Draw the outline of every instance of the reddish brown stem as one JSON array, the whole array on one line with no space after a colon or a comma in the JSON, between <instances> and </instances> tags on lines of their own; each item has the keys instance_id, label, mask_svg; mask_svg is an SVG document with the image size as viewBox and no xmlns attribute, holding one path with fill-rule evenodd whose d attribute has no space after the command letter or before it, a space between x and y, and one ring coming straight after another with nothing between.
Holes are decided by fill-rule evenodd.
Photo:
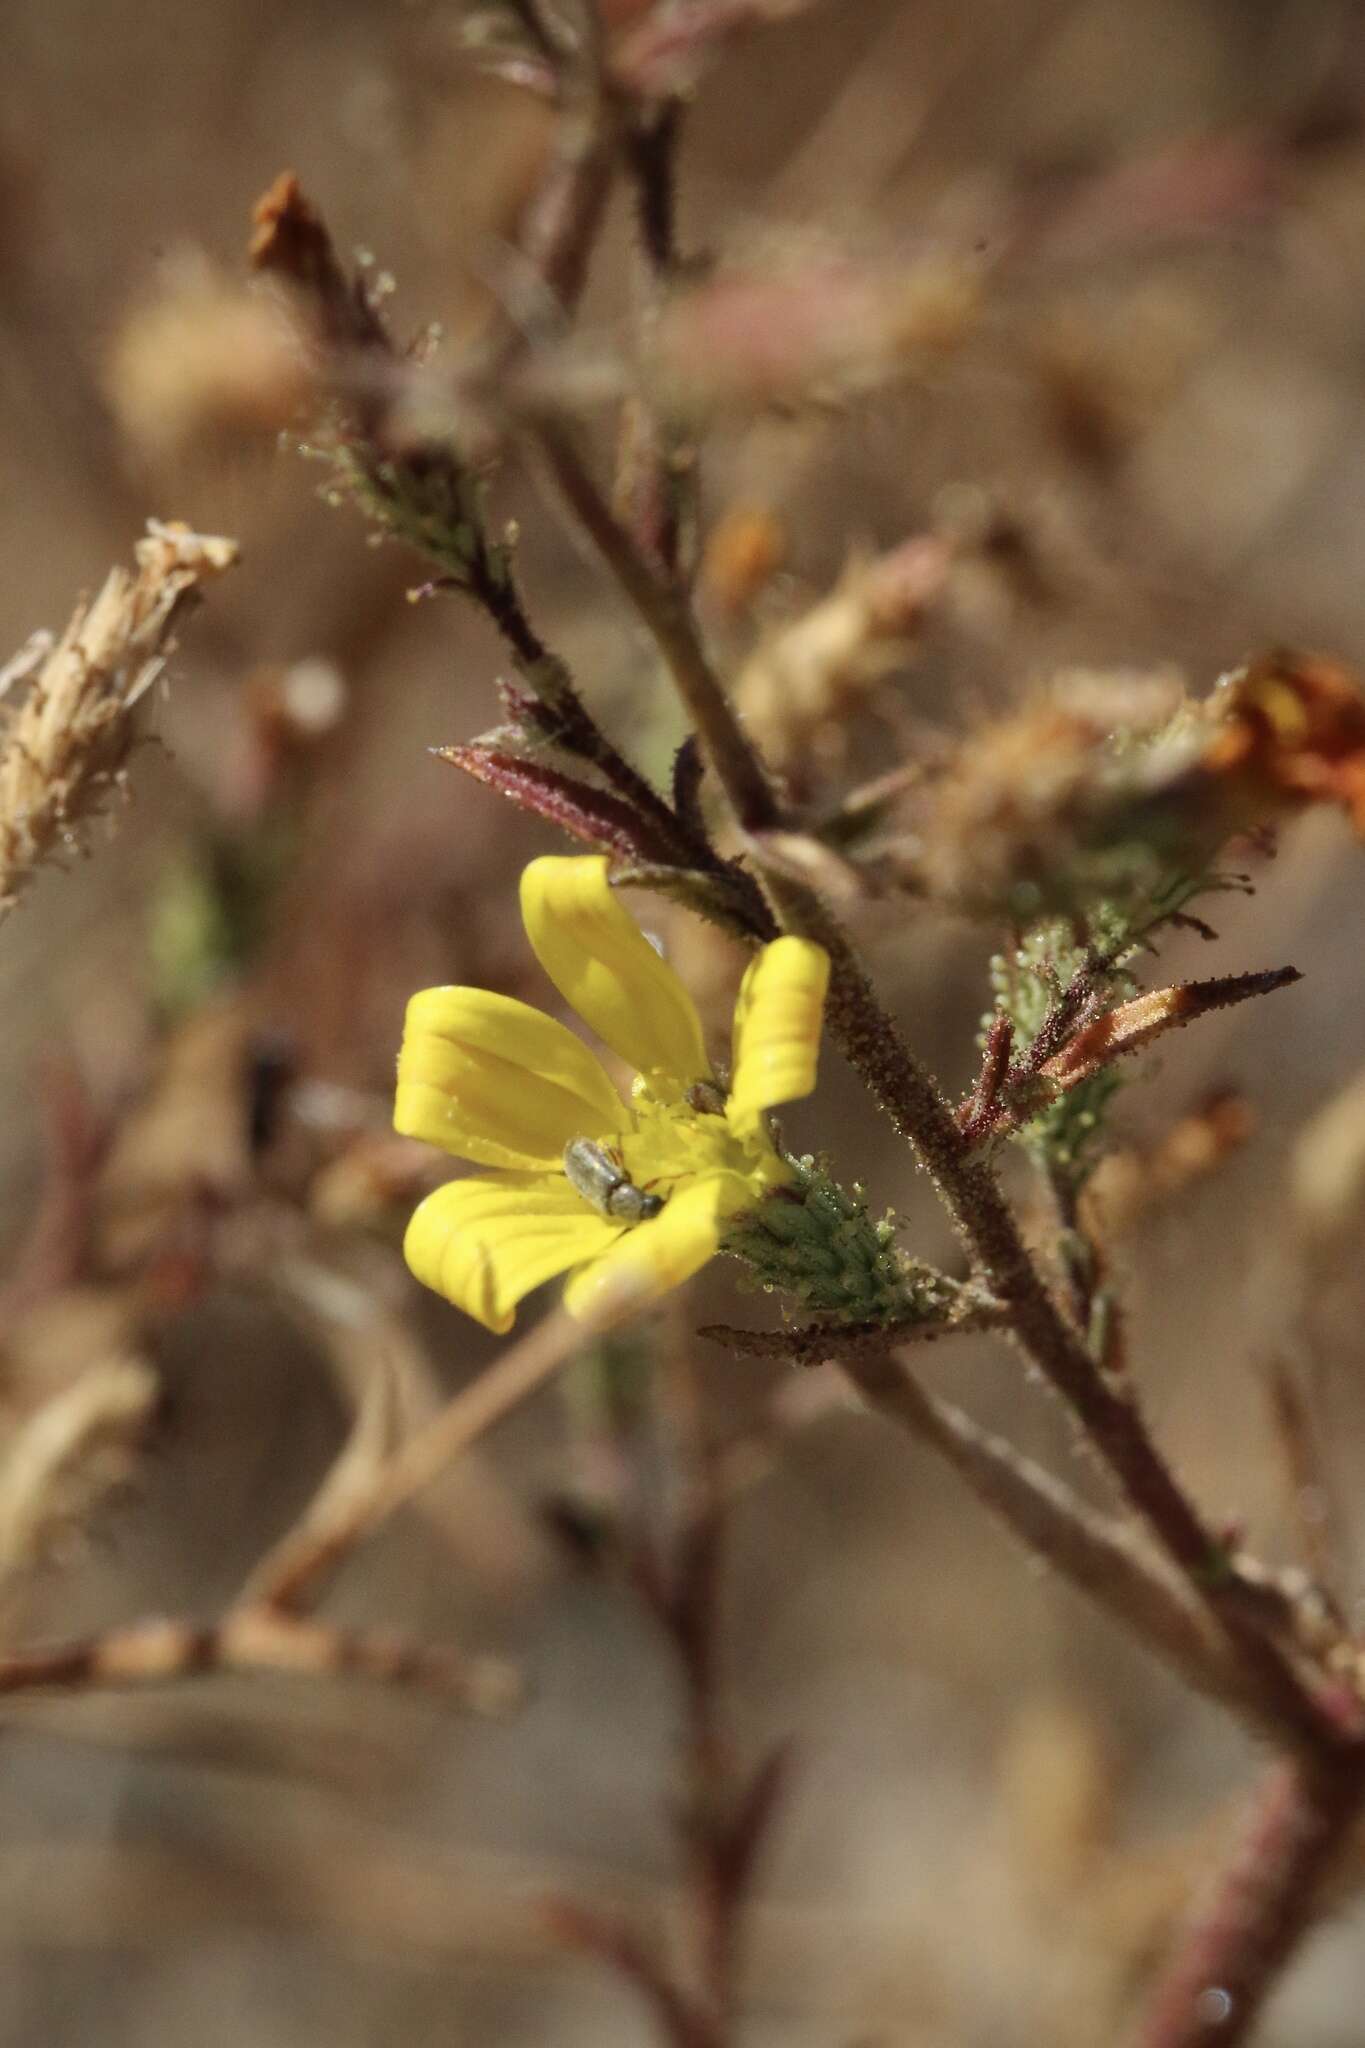
<instances>
[{"instance_id":1,"label":"reddish brown stem","mask_svg":"<svg viewBox=\"0 0 1365 2048\"><path fill-rule=\"evenodd\" d=\"M1062 1399L1151 1535L1218 1619L1291 1741L1310 1750L1342 1743L1345 1735L1332 1714L1309 1692L1283 1652L1246 1613L1218 1543L1156 1447L1133 1400L1100 1374L1083 1335L1053 1300L989 1166L970 1155L947 1102L909 1049L873 989L840 926L806 886L769 874L767 881L785 925L822 943L831 956L830 1020L847 1055L926 1166L992 1294L1005 1306L1015 1340Z\"/></svg>"},{"instance_id":2,"label":"reddish brown stem","mask_svg":"<svg viewBox=\"0 0 1365 2048\"><path fill-rule=\"evenodd\" d=\"M1134 2036L1134 2048L1234 2048L1248 2039L1283 1966L1314 1920L1324 1879L1365 1802L1365 1765L1358 1755L1346 1763L1279 1761L1266 1773L1244 1837L1203 1913L1194 1921Z\"/></svg>"}]
</instances>

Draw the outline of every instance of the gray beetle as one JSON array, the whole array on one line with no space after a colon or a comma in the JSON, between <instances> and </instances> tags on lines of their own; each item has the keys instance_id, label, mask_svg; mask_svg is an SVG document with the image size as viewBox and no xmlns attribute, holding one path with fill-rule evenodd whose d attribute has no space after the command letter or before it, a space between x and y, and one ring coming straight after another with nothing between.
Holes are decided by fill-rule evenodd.
<instances>
[{"instance_id":1,"label":"gray beetle","mask_svg":"<svg viewBox=\"0 0 1365 2048\"><path fill-rule=\"evenodd\" d=\"M644 1191L630 1181L619 1154L589 1138L574 1138L566 1145L563 1156L564 1171L570 1183L583 1199L605 1216L631 1224L649 1220L658 1214L664 1205L662 1198Z\"/></svg>"}]
</instances>

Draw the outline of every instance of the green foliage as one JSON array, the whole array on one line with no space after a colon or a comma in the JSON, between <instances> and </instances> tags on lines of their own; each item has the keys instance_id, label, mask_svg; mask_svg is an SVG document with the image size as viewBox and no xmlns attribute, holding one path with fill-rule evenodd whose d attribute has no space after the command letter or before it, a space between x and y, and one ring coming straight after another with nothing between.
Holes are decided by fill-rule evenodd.
<instances>
[{"instance_id":1,"label":"green foliage","mask_svg":"<svg viewBox=\"0 0 1365 2048\"><path fill-rule=\"evenodd\" d=\"M951 1304L954 1284L930 1267L907 1259L895 1248L895 1220L890 1214L877 1221L870 1216L862 1187L844 1188L832 1178L823 1162L807 1156L795 1161L797 1181L733 1223L721 1249L745 1262L764 1291L792 1294L806 1311L822 1313L842 1322L943 1320Z\"/></svg>"},{"instance_id":2,"label":"green foliage","mask_svg":"<svg viewBox=\"0 0 1365 2048\"><path fill-rule=\"evenodd\" d=\"M1014 1027L1015 1057L1027 1055L1059 1000L1088 968L1096 948L1078 941L1071 923L1056 917L1034 926L1012 952L994 955L989 971L996 1006L985 1021L988 1026L998 1015L1008 1016ZM1106 1110L1124 1080L1118 1068L1108 1068L1054 1098L1016 1134L1019 1141L1043 1170L1062 1173L1067 1179L1078 1184L1092 1168ZM1134 993L1136 983L1117 965L1103 977L1106 993L1116 1002Z\"/></svg>"},{"instance_id":3,"label":"green foliage","mask_svg":"<svg viewBox=\"0 0 1365 2048\"><path fill-rule=\"evenodd\" d=\"M381 458L343 443L335 453L337 485L348 491L380 529L405 542L432 561L450 583L488 599L508 585L511 563L508 545L490 540L486 527L483 481L444 448L412 449L395 458Z\"/></svg>"},{"instance_id":4,"label":"green foliage","mask_svg":"<svg viewBox=\"0 0 1365 2048\"><path fill-rule=\"evenodd\" d=\"M993 956L989 968L995 1006L983 1021L983 1036L997 1017L1008 1017L1014 1029L1013 1058L1021 1066L1068 996L1076 1007L1076 1023L1134 997L1139 986L1129 968L1141 950L1151 950L1159 933L1185 917L1188 905L1200 895L1243 885L1235 879L1208 872L1168 874L1160 884L1096 904L1084 923L1058 915L1029 926L1013 949ZM1041 1108L1013 1134L1043 1173L1078 1189L1098 1162L1108 1111L1127 1074L1114 1064L1047 1100L1045 1079L1039 1077Z\"/></svg>"}]
</instances>

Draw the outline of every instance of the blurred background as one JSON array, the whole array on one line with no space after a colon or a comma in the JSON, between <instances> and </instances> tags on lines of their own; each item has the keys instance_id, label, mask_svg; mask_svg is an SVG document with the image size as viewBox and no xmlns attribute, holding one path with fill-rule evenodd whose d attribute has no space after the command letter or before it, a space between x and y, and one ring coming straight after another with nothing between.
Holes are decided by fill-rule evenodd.
<instances>
[{"instance_id":1,"label":"blurred background","mask_svg":"<svg viewBox=\"0 0 1365 2048\"><path fill-rule=\"evenodd\" d=\"M154 1376L144 1422L10 1538L1 1590L9 1645L165 1612L212 1616L298 1515L344 1443L362 1388L381 1370L412 1421L489 1364L497 1342L407 1281L397 1250L405 1208L441 1171L386 1138L390 1076L407 995L438 980L547 999L514 913L520 863L558 843L428 751L497 723L498 644L454 599L407 602L422 567L319 496L319 470L276 446L270 367L230 341L252 202L288 165L350 251L394 279L394 329L477 333L549 142L544 108L468 62L459 7L432 0L9 0L0 35L0 653L64 619L156 515L238 538L243 559L191 626L122 801L67 873L48 873L0 932L0 1216L9 1246L0 1401L11 1437L91 1366L129 1362ZM956 734L1059 668L1174 672L1200 691L1248 654L1283 642L1365 659L1365 28L1349 0L830 0L737 45L700 84L681 151L683 243L739 262L819 265L830 253L971 278L981 304L961 348L868 391L731 420L703 446L704 574L708 626L737 670L869 558L925 534L960 545L950 598L820 704L798 740L818 795ZM508 1656L528 1677L529 1703L492 1724L361 1681L220 1677L143 1691L10 1701L0 1723L0 2035L6 2042L273 2048L639 2042L654 2023L629 1983L555 1934L545 1901L616 1907L677 1936L677 1673L649 1611L582 1533L618 1505L620 1444L602 1422L604 1374L629 1409L649 1367L631 1350L581 1364L492 1433L346 1567L328 1612ZM718 1697L737 1760L791 1750L747 1931L742 2040L798 2048L977 2048L1111 2040L1254 1764L1243 1738L1012 1551L926 1457L823 1385L691 1343L697 1321L772 1319L719 1274L666 1327L718 1436L762 1444L726 1516ZM1293 828L1251 899L1220 906L1218 955L1191 936L1168 950L1174 973L1298 965L1302 985L1186 1034L1123 1098L1121 1145L1146 1162L1193 1128L1196 1151L1124 1227L1133 1363L1156 1427L1215 1519L1239 1520L1273 1559L1295 1556L1304 1497L1271 1396L1277 1373L1306 1390L1322 1455L1309 1515L1351 1601L1361 1588L1358 1214L1313 1221L1312 1123L1365 1063L1360 849L1335 814ZM659 772L680 731L639 630L530 476L509 472L495 502L521 522L529 603L613 735ZM991 934L896 902L868 905L861 934L910 1034L953 1093L970 1085ZM833 1056L791 1131L902 1216L907 1245L946 1257L945 1223ZM1359 1914L1344 1904L1282 1989L1264 2039L1316 2048L1357 2042L1365 1975ZM1065 1429L1002 1347L968 1339L931 1355L930 1379L1076 1477ZM741 962L717 937L658 914L719 1039ZM617 333L628 295L630 223L613 211L582 317L588 338ZM668 1494L654 1426L625 1422L646 1443L627 1491ZM1197 1142L1231 1100L1233 1138Z\"/></svg>"}]
</instances>

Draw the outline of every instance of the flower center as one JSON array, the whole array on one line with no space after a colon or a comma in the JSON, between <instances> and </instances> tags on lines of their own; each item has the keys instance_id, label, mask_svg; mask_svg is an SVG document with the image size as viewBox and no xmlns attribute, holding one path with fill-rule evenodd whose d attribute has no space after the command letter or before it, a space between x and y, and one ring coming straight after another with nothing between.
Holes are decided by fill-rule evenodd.
<instances>
[{"instance_id":1,"label":"flower center","mask_svg":"<svg viewBox=\"0 0 1365 2048\"><path fill-rule=\"evenodd\" d=\"M793 1179L793 1170L777 1151L764 1127L737 1131L724 1113L724 1097L712 1082L667 1101L654 1094L645 1082L637 1081L633 1093L631 1126L598 1139L573 1138L564 1149L564 1173L575 1190L596 1211L628 1226L651 1220L680 1187L721 1174L746 1182L756 1205L767 1192Z\"/></svg>"}]
</instances>

